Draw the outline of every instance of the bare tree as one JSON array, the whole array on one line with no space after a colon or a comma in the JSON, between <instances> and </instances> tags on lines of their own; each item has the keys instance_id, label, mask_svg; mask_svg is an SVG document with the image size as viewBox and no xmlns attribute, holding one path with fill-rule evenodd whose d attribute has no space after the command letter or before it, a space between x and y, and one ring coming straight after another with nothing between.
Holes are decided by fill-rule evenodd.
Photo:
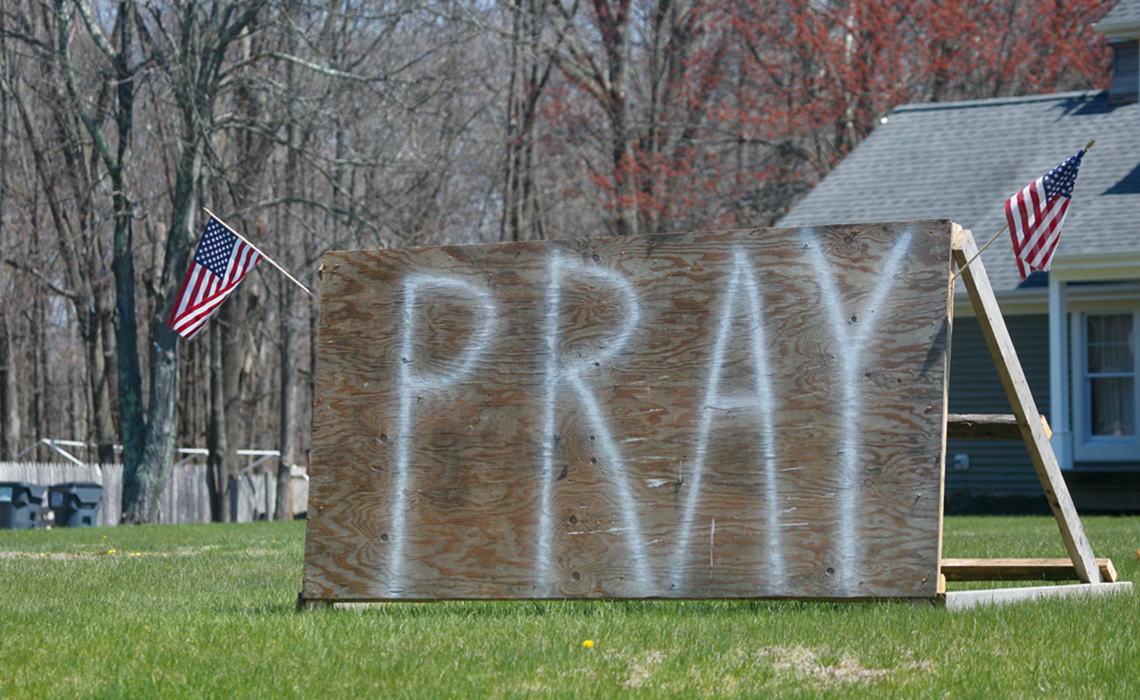
<instances>
[{"instance_id":1,"label":"bare tree","mask_svg":"<svg viewBox=\"0 0 1140 700\"><path fill-rule=\"evenodd\" d=\"M510 24L508 87L506 93L506 145L505 174L501 236L502 240L540 240L547 237L542 214L542 194L539 190L539 159L538 122L541 98L550 81L555 62L542 40L552 10L549 0L524 0L507 6Z\"/></svg>"},{"instance_id":2,"label":"bare tree","mask_svg":"<svg viewBox=\"0 0 1140 700\"><path fill-rule=\"evenodd\" d=\"M3 263L9 252L9 227L7 214L10 204L13 154L11 144L12 118L10 86L14 84L17 69L15 53L11 49L3 24L0 24L0 424L0 460L12 460L18 450L21 428L21 414L19 409L18 372L12 335L14 331L12 316L16 297L13 281L9 279L9 266ZM0 23L6 22L5 16L0 13Z\"/></svg>"},{"instance_id":3,"label":"bare tree","mask_svg":"<svg viewBox=\"0 0 1140 700\"><path fill-rule=\"evenodd\" d=\"M184 0L166 5L147 5L156 27L151 46L168 72L178 115L178 158L171 200L170 223L163 251L162 273L157 281L155 312L150 321L150 392L145 423L146 429L141 454L137 462L124 461L124 522L157 522L159 501L168 473L174 448L179 336L166 325L166 316L188 266L191 243L196 234L204 153L214 114L215 101L222 86L224 55L260 12L267 0L226 3L219 7L209 7L195 0Z\"/></svg>"}]
</instances>

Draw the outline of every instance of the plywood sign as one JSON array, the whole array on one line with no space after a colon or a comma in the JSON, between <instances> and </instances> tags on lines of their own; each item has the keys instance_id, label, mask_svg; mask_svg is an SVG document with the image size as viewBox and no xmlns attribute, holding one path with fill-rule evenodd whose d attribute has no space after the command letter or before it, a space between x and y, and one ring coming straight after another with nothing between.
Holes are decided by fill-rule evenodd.
<instances>
[{"instance_id":1,"label":"plywood sign","mask_svg":"<svg viewBox=\"0 0 1140 700\"><path fill-rule=\"evenodd\" d=\"M787 597L831 599L934 596L939 567L949 304L950 222L912 222L899 224L749 231L330 253L324 257L309 513L302 598L308 600Z\"/></svg>"}]
</instances>

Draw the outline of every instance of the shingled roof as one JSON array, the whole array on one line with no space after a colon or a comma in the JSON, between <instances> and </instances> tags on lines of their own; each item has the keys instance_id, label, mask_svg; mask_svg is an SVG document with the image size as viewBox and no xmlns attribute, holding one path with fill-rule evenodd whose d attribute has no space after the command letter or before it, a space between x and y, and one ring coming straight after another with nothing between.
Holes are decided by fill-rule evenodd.
<instances>
[{"instance_id":1,"label":"shingled roof","mask_svg":"<svg viewBox=\"0 0 1140 700\"><path fill-rule=\"evenodd\" d=\"M1140 0L1122 0L1098 23L1093 28L1110 36L1121 31L1128 36L1134 36L1135 29L1140 28Z\"/></svg>"},{"instance_id":2,"label":"shingled roof","mask_svg":"<svg viewBox=\"0 0 1140 700\"><path fill-rule=\"evenodd\" d=\"M1004 201L1073 154L1094 137L1098 142L1083 160L1054 264L1067 257L1119 253L1140 260L1140 104L1109 105L1106 90L947 103L900 106L780 222L780 226L795 226L950 218L973 232L980 246L1005 225ZM1021 284L1006 235L982 255L995 290L999 294L1043 281L1039 272ZM1116 7L1140 6L1140 0L1127 0Z\"/></svg>"}]
</instances>

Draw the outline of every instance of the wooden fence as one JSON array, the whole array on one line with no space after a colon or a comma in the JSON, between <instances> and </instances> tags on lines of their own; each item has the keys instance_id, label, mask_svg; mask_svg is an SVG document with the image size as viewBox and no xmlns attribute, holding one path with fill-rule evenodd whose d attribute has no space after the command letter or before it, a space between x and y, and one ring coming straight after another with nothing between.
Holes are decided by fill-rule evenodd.
<instances>
[{"instance_id":1,"label":"wooden fence","mask_svg":"<svg viewBox=\"0 0 1140 700\"><path fill-rule=\"evenodd\" d=\"M122 464L82 466L63 463L34 463L0 462L0 481L28 482L48 486L73 482L98 483L105 489L96 524L102 526L118 524L121 518L122 482ZM207 467L202 464L183 464L173 468L163 494L160 512L160 524L210 523L209 492L207 482ZM236 478L236 488L231 488L231 516L235 522L247 522L272 518L276 504L276 475L268 472L247 472ZM308 481L303 469L294 466L293 480L294 514L305 513L308 494ZM41 514L47 511L46 502Z\"/></svg>"}]
</instances>

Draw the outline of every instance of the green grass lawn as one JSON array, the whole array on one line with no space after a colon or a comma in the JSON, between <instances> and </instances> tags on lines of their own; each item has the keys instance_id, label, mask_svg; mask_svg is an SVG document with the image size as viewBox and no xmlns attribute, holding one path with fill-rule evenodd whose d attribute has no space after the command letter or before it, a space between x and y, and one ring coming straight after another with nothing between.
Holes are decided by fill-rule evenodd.
<instances>
[{"instance_id":1,"label":"green grass lawn","mask_svg":"<svg viewBox=\"0 0 1140 700\"><path fill-rule=\"evenodd\" d=\"M528 697L590 698L627 696L988 698L1023 697L1124 698L1140 690L1140 594L1081 600L1056 600L955 613L900 604L705 602L564 602L395 604L302 613L294 611L302 571L303 522L233 525L119 527L42 531L0 531L0 698L145 697L177 698ZM1060 537L1052 518L951 517L946 522L944 556L1064 556ZM1122 580L1137 580L1140 518L1089 517L1083 520L1097 555L1112 557Z\"/></svg>"}]
</instances>

